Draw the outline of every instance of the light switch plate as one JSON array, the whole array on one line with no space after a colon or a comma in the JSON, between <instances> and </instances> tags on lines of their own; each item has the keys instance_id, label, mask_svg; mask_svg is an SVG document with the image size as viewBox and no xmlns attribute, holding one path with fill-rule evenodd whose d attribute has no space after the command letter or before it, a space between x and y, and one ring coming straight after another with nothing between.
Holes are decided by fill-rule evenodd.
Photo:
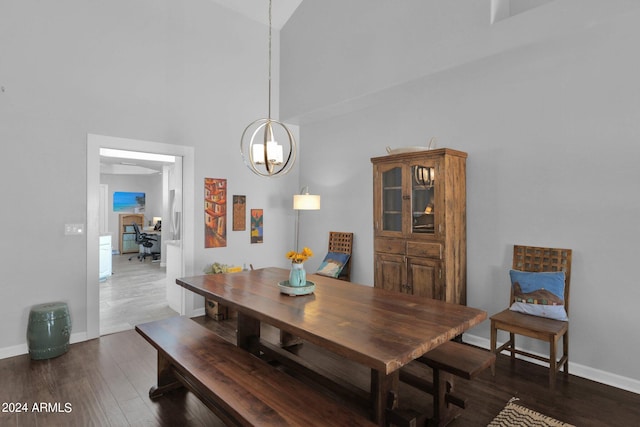
<instances>
[{"instance_id":1,"label":"light switch plate","mask_svg":"<svg viewBox=\"0 0 640 427\"><path fill-rule=\"evenodd\" d=\"M84 234L84 224L65 224L65 228L64 233L66 235L80 235Z\"/></svg>"}]
</instances>

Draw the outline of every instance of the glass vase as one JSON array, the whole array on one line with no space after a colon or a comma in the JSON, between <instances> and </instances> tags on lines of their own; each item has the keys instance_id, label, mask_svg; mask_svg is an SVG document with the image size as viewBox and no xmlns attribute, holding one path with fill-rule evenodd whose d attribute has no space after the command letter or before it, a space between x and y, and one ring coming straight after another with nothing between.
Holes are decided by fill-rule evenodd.
<instances>
[{"instance_id":1,"label":"glass vase","mask_svg":"<svg viewBox=\"0 0 640 427\"><path fill-rule=\"evenodd\" d=\"M292 263L290 272L289 277L289 284L293 287L297 287L306 286L306 272L304 268L304 263Z\"/></svg>"}]
</instances>

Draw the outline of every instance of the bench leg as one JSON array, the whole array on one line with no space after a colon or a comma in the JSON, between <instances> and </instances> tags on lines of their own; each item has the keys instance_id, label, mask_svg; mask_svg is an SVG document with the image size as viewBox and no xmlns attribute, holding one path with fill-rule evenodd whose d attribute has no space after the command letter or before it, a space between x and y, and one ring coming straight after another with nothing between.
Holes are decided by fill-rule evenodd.
<instances>
[{"instance_id":1,"label":"bench leg","mask_svg":"<svg viewBox=\"0 0 640 427\"><path fill-rule=\"evenodd\" d=\"M149 397L153 400L158 398L167 392L182 387L182 383L178 381L173 373L172 366L162 353L158 352L157 385L150 388L149 393Z\"/></svg>"}]
</instances>

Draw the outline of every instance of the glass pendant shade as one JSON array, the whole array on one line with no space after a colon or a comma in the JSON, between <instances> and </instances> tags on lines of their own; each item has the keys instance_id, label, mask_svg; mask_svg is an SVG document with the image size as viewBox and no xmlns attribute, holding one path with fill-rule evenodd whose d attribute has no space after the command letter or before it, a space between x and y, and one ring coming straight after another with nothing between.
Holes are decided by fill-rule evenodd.
<instances>
[{"instance_id":1,"label":"glass pendant shade","mask_svg":"<svg viewBox=\"0 0 640 427\"><path fill-rule=\"evenodd\" d=\"M251 170L258 175L265 176L283 175L289 172L295 162L296 154L296 145L295 138L287 127L282 123L272 119L264 118L253 122L244 130L241 140L241 155L246 166Z\"/></svg>"}]
</instances>

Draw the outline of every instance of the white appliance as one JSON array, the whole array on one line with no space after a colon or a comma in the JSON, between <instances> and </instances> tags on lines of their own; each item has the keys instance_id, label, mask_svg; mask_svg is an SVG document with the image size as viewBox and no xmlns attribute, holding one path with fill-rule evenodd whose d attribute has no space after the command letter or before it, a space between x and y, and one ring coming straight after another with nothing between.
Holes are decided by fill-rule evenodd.
<instances>
[{"instance_id":1,"label":"white appliance","mask_svg":"<svg viewBox=\"0 0 640 427\"><path fill-rule=\"evenodd\" d=\"M112 255L111 238L111 234L107 235L101 235L99 239L99 246L100 244L99 253L99 280L104 281L111 276L112 272Z\"/></svg>"}]
</instances>

